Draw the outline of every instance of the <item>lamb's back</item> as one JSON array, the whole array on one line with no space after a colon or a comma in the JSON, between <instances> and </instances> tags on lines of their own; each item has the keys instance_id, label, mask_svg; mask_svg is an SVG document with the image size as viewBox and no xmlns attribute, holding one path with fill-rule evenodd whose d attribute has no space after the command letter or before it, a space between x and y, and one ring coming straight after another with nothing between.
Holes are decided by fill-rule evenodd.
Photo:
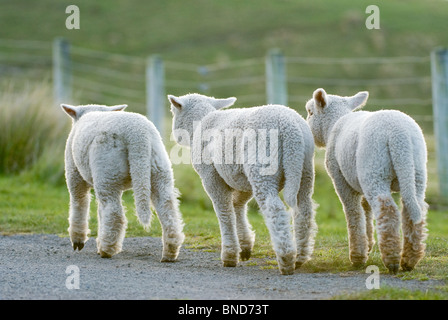
<instances>
[{"instance_id":1,"label":"lamb's back","mask_svg":"<svg viewBox=\"0 0 448 320\"><path fill-rule=\"evenodd\" d=\"M146 118L140 114L128 112L110 111L112 112L91 112L82 116L75 125L79 135L94 136L105 132L119 135L124 138L135 136L137 134L157 134L157 131L152 123Z\"/></svg>"},{"instance_id":2,"label":"lamb's back","mask_svg":"<svg viewBox=\"0 0 448 320\"><path fill-rule=\"evenodd\" d=\"M219 130L228 128L249 129L270 129L275 128L280 129L291 123L300 123L300 126L306 125L305 120L294 110L285 106L279 105L265 105L267 106L262 106L246 108L238 108L215 111L204 117L202 124L204 129L217 129Z\"/></svg>"},{"instance_id":3,"label":"lamb's back","mask_svg":"<svg viewBox=\"0 0 448 320\"><path fill-rule=\"evenodd\" d=\"M91 112L84 115L74 124L69 139L68 148L75 165L85 180L92 184L93 180L93 172L113 170L115 175L126 177L128 176L128 159L130 147L135 146L141 150L148 148L153 150L155 141L161 142L160 136L152 123L143 116L135 113L114 111L115 112Z\"/></svg>"}]
</instances>

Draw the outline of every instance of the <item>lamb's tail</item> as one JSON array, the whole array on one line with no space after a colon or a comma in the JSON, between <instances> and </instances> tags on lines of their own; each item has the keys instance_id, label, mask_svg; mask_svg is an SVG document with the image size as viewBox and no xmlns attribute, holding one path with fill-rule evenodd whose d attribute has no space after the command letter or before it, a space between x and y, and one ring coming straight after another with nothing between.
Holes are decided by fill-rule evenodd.
<instances>
[{"instance_id":1,"label":"lamb's tail","mask_svg":"<svg viewBox=\"0 0 448 320\"><path fill-rule=\"evenodd\" d=\"M282 157L283 155L282 162L285 179L283 194L285 202L292 208L297 207L298 195L300 187L304 160L305 140L302 134L301 128L300 127L295 130L288 129L287 139L282 138Z\"/></svg>"},{"instance_id":2,"label":"lamb's tail","mask_svg":"<svg viewBox=\"0 0 448 320\"><path fill-rule=\"evenodd\" d=\"M148 141L144 140L143 141L131 143L128 146L128 156L129 166L136 209L136 214L138 219L145 229L148 229L150 225L152 216L150 204L151 190L151 145Z\"/></svg>"},{"instance_id":3,"label":"lamb's tail","mask_svg":"<svg viewBox=\"0 0 448 320\"><path fill-rule=\"evenodd\" d=\"M419 204L416 189L416 178L415 174L416 168L415 166L413 145L410 137L405 134L400 134L389 139L389 151L391 156L391 160L398 179L403 204L409 213L409 218L416 224L420 223L423 218L424 212L427 208L426 203Z\"/></svg>"}]
</instances>

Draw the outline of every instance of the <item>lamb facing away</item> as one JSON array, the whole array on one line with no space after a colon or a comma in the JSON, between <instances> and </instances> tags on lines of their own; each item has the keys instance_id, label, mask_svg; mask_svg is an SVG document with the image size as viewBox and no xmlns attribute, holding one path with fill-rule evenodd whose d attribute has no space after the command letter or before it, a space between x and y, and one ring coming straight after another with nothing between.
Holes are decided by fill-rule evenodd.
<instances>
[{"instance_id":1,"label":"lamb facing away","mask_svg":"<svg viewBox=\"0 0 448 320\"><path fill-rule=\"evenodd\" d=\"M328 94L322 89L317 89L306 105L308 113L307 120L311 128L317 146L326 148L326 168L333 181L337 193L342 203L346 217L349 236L350 260L355 265L362 265L367 261L368 255L374 244L374 236L372 214L376 220L379 247L384 265L393 273L397 273L400 263L402 270L411 271L424 255L425 250L427 205L424 200L427 180L427 172L426 168L427 156L426 144L421 129L413 119L401 112L393 110L384 110L373 112L355 111L366 104L369 92L360 92L352 97L343 97ZM403 207L401 215L404 245L400 236L400 214L390 192L400 192Z\"/></svg>"},{"instance_id":2,"label":"lamb facing away","mask_svg":"<svg viewBox=\"0 0 448 320\"><path fill-rule=\"evenodd\" d=\"M154 125L144 116L129 112L121 112L127 105L109 107L96 105L74 106L62 104L62 108L73 120L73 125L66 144L65 159L66 180L70 195L69 226L68 230L74 250L81 250L88 238L88 226L90 199L90 191L93 186L98 203L98 232L97 243L98 253L105 259L121 251L127 223L121 200L123 191L132 188L134 192L136 211L139 221L145 228L149 228L152 216L150 202L154 207L162 226L163 255L162 262L176 261L182 243L184 239L182 218L178 208L177 192L174 187L173 173L168 156L159 134Z\"/></svg>"},{"instance_id":3,"label":"lamb facing away","mask_svg":"<svg viewBox=\"0 0 448 320\"><path fill-rule=\"evenodd\" d=\"M205 190L212 201L219 222L222 241L221 257L224 267L233 267L237 265L239 256L241 260L249 260L256 236L247 218L247 203L254 196L262 212L269 231L281 274L292 274L295 268L309 260L313 250L316 229L312 196L314 184L314 146L312 134L304 119L295 111L284 106L276 105L240 109L218 110L235 104L236 98L218 99L197 94L188 94L180 97L168 95L173 115L173 135L177 143L191 148L191 156L194 168L201 178ZM278 194L283 188L285 201L292 209L295 233L295 242L291 227L291 213L287 211Z\"/></svg>"}]
</instances>

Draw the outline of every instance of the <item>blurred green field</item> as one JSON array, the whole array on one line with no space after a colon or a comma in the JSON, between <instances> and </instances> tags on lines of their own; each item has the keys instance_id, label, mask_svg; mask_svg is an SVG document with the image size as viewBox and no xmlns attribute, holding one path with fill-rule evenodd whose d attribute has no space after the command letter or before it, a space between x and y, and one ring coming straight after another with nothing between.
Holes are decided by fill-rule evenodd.
<instances>
[{"instance_id":1,"label":"blurred green field","mask_svg":"<svg viewBox=\"0 0 448 320\"><path fill-rule=\"evenodd\" d=\"M395 0L379 2L381 30L369 30L365 27L366 7L372 3L366 0L317 0L313 1L271 0L244 1L234 0L218 1L202 0L182 1L178 0L152 1L137 0L125 1L116 0L98 1L79 0L71 1L42 0L38 2L23 0L5 0L0 3L0 39L47 41L49 45L43 52L37 50L27 51L25 43L21 52L29 54L51 55L51 41L58 36L66 38L73 46L145 59L152 54L160 54L165 61L183 64L214 66L222 68L203 77L193 68L182 69L166 63L167 92L176 95L199 90L197 82L264 76L264 57L270 48L279 48L288 57L337 58L390 57L427 57L428 61L417 63L360 64L355 63L341 64L326 63L312 64L292 62L288 64L288 77L335 79L333 84L325 86L327 91L349 96L361 90L371 91L369 109L397 108L413 115L423 116L432 114L430 101L431 97L429 54L436 46L447 46L446 19L448 12L448 3L440 0ZM92 102L109 104L129 102L134 111L145 112L143 82L121 81L92 72L88 74L79 73L79 78L139 92L135 97L122 97L112 93L101 95L88 94L80 88L77 97L80 103ZM233 85L211 85L204 93L220 97L231 96L242 97L236 104L239 107L265 103L265 83L261 81ZM304 115L304 103L316 87L324 85L295 82L291 80L288 86L290 105ZM338 84L337 79L390 79L391 78L427 78L407 85L355 84ZM81 26L79 30L65 29L65 7L75 3L80 9ZM110 62L103 67L127 72L138 77L144 77L144 64L124 64ZM0 59L17 56L21 51L0 46ZM256 59L257 63L250 67L238 67L226 68L234 62L247 59ZM15 68L11 73L0 71L0 81L10 75L18 78L22 73ZM425 120L421 124L428 132L432 132L432 124ZM92 65L101 66L101 60L87 60ZM51 71L46 75L51 80ZM81 63L87 62L79 57Z\"/></svg>"},{"instance_id":2,"label":"blurred green field","mask_svg":"<svg viewBox=\"0 0 448 320\"><path fill-rule=\"evenodd\" d=\"M366 8L372 2L365 0L343 0L335 2L330 0L300 1L281 0L277 1L263 0L240 1L236 0L216 1L201 0L183 1L178 0L152 1L137 0L123 1L118 0L96 1L81 0L67 1L42 0L38 2L23 0L5 0L1 3L0 17L1 25L0 38L45 41L60 35L82 47L144 57L155 52L162 54L170 60L179 60L184 62L211 63L227 58L242 59L262 56L270 47L280 47L290 56L343 57L360 55L369 56L393 56L426 55L433 46L446 45L448 37L445 30L448 7L443 1L394 0L377 2L381 12L381 29L377 34L365 28ZM70 3L80 7L81 19L81 30L69 30L65 28L65 9Z\"/></svg>"}]
</instances>

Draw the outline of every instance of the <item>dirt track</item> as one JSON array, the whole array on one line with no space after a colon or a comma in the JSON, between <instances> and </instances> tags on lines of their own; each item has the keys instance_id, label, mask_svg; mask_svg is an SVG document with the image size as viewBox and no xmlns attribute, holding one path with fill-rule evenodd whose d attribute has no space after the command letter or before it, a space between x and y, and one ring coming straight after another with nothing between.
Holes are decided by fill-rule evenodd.
<instances>
[{"instance_id":1,"label":"dirt track","mask_svg":"<svg viewBox=\"0 0 448 320\"><path fill-rule=\"evenodd\" d=\"M0 236L0 299L185 299L204 300L227 299L235 300L308 299L327 299L339 294L356 292L367 289L365 283L369 275L361 272L353 272L342 274L315 273L311 274L297 272L290 276L282 276L277 269L262 269L258 266L241 263L237 268L223 268L219 259L219 253L197 252L182 248L177 263L159 263L162 247L160 238L125 238L123 251L111 259L101 259L96 253L96 244L94 239L90 238L83 250L74 252L68 238L61 238L55 235L15 235L13 236ZM425 290L440 284L436 281L404 281L390 275L380 275L380 285ZM66 285L67 278L73 275L73 270L66 273L67 267L74 265L79 268L79 289L68 289ZM70 280L68 285L76 283Z\"/></svg>"}]
</instances>

